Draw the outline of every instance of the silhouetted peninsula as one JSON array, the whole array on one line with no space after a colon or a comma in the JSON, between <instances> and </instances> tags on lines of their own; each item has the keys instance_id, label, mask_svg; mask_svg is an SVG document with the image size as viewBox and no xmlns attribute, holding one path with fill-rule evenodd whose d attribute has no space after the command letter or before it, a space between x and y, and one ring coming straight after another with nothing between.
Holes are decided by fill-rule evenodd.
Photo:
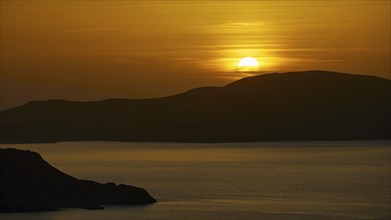
<instances>
[{"instance_id":1,"label":"silhouetted peninsula","mask_svg":"<svg viewBox=\"0 0 391 220\"><path fill-rule=\"evenodd\" d=\"M266 141L317 140L345 140L390 139L391 121L391 85L390 80L369 76L320 71L307 71L303 72L275 73L244 78L223 87L207 87L194 89L174 96L150 99L113 99L91 102L74 102L61 100L33 101L22 106L1 111L1 143L15 143L100 140L109 141L164 141L187 142L233 142Z\"/></svg>"},{"instance_id":2,"label":"silhouetted peninsula","mask_svg":"<svg viewBox=\"0 0 391 220\"><path fill-rule=\"evenodd\" d=\"M17 212L40 211L54 210L67 208L103 209L102 204L148 204L156 202L144 189L126 185L117 185L113 183L100 184L96 182L84 180L79 180L73 177L63 173L44 161L38 153L14 149L0 149L0 212Z\"/></svg>"}]
</instances>

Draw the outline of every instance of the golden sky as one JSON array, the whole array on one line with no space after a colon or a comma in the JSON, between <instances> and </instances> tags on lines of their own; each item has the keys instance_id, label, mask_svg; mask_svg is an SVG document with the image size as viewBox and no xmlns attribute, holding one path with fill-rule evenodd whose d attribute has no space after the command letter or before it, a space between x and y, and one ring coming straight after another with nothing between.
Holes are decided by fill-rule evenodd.
<instances>
[{"instance_id":1,"label":"golden sky","mask_svg":"<svg viewBox=\"0 0 391 220\"><path fill-rule=\"evenodd\" d=\"M237 63L241 58L249 56L258 59L261 72L279 72L317 69L374 75L391 79L390 54L390 1L361 0L353 1L170 1L23 1L1 0L1 84L0 105L2 109L22 104L30 100L55 99L84 100L95 100L109 98L140 98L170 95L200 86L223 85L250 74L235 71Z\"/></svg>"}]
</instances>

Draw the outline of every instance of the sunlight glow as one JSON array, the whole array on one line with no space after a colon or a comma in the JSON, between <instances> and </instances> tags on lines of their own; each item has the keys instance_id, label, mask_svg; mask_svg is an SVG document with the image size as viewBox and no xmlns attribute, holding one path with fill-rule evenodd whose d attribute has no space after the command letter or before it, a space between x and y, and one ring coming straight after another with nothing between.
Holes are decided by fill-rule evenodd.
<instances>
[{"instance_id":1,"label":"sunlight glow","mask_svg":"<svg viewBox=\"0 0 391 220\"><path fill-rule=\"evenodd\" d=\"M245 57L240 60L237 66L238 70L241 71L254 71L258 70L259 66L259 62L255 59L251 57Z\"/></svg>"}]
</instances>

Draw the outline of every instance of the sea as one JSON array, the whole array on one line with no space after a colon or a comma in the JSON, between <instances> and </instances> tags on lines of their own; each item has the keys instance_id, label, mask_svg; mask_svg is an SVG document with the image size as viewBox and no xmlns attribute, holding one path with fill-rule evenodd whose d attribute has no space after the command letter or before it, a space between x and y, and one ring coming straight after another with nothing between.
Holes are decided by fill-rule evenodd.
<instances>
[{"instance_id":1,"label":"sea","mask_svg":"<svg viewBox=\"0 0 391 220\"><path fill-rule=\"evenodd\" d=\"M0 214L1 220L122 220L176 220L197 219L224 220L286 220L290 219L301 220L380 219L391 219L391 141L338 141L336 142L281 142L197 144L193 143L150 143L106 142L67 142L36 144L13 144L1 145L2 148L28 149L40 153L45 160L62 171L77 178L97 181L102 183L111 182L127 184L145 188L158 202L150 205L136 206L105 206L104 210L65 209L58 211L27 213L12 213Z\"/></svg>"}]
</instances>

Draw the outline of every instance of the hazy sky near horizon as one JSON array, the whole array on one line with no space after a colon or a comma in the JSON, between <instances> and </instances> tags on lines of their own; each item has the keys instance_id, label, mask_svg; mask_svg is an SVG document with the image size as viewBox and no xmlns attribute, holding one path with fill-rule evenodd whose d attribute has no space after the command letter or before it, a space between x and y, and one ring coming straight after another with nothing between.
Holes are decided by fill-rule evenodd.
<instances>
[{"instance_id":1,"label":"hazy sky near horizon","mask_svg":"<svg viewBox=\"0 0 391 220\"><path fill-rule=\"evenodd\" d=\"M170 95L200 86L223 85L249 75L234 70L241 57L251 56L257 59L263 72L280 72L317 69L374 75L391 79L390 54L390 1L363 0L357 1L139 1L33 1L1 0L1 42L0 108L3 109L19 105L31 100L54 99L83 100L95 100L109 98L140 98Z\"/></svg>"}]
</instances>

